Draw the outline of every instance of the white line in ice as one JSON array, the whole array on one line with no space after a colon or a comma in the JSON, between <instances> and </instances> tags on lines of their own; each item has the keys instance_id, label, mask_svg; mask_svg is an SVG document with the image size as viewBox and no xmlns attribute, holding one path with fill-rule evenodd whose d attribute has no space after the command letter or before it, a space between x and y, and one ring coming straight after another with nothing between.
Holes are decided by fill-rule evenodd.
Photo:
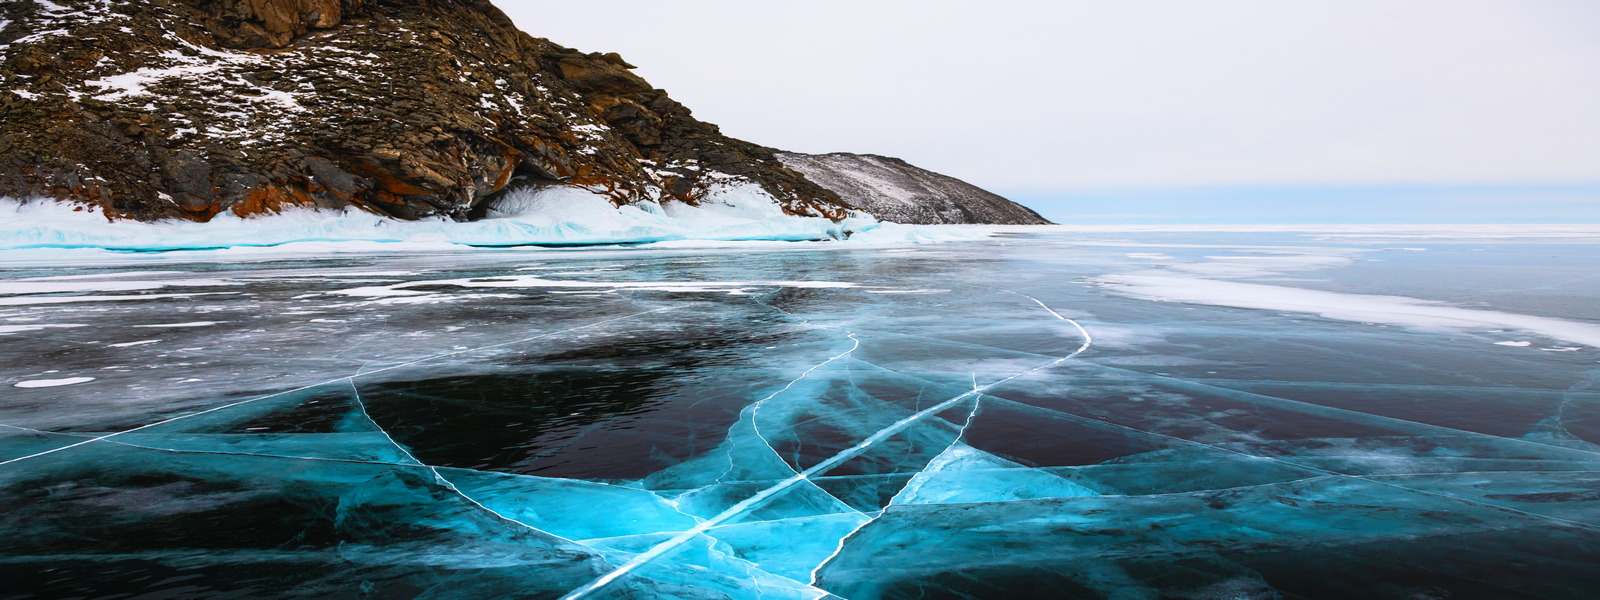
<instances>
[{"instance_id":1,"label":"white line in ice","mask_svg":"<svg viewBox=\"0 0 1600 600\"><path fill-rule=\"evenodd\" d=\"M1057 318L1072 324L1082 333L1085 341L1081 347L1069 354L1042 366L982 386L911 415L881 430L857 444L801 472L759 492L727 509L723 512L636 556L623 565L562 597L562 600L578 600L602 588L711 529L721 525L815 475L824 473L861 454L871 447L899 433L918 421L943 411L963 401L1014 380L1056 366L1081 354L1092 345L1092 337L1082 325L1057 313L1036 298L1007 290L1011 293L1033 300Z\"/></svg>"},{"instance_id":2,"label":"white line in ice","mask_svg":"<svg viewBox=\"0 0 1600 600\"><path fill-rule=\"evenodd\" d=\"M363 416L396 448L410 460L431 472L437 483L474 505L502 520L523 527L532 531L584 547L588 546L556 534L546 531L505 515L483 504L461 490L441 473L437 467L424 463L415 457L410 451L391 436L369 413L353 377L349 381L353 396Z\"/></svg>"},{"instance_id":3,"label":"white line in ice","mask_svg":"<svg viewBox=\"0 0 1600 600\"><path fill-rule=\"evenodd\" d=\"M756 437L778 457L783 464L788 465L768 439L761 433L758 414L762 405L787 391L814 372L826 366L849 356L861 347L861 342L854 333L846 331L847 337L854 343L851 349L832 357L810 368L778 390L754 403L750 407L751 426ZM730 446L730 472L732 470Z\"/></svg>"},{"instance_id":4,"label":"white line in ice","mask_svg":"<svg viewBox=\"0 0 1600 600\"><path fill-rule=\"evenodd\" d=\"M891 498L887 505L867 520L861 523L840 539L836 549L827 557L816 565L810 573L809 584L814 587L818 585L820 572L826 565L842 553L849 539L886 514L891 507L908 491L912 491L912 487L916 482L917 476L927 472L940 457L954 449L963 439L966 431L974 420L982 406L982 395L973 402L973 407L954 440L940 454L935 456L922 470L912 476L895 496ZM973 372L973 389L978 390L977 374Z\"/></svg>"}]
</instances>

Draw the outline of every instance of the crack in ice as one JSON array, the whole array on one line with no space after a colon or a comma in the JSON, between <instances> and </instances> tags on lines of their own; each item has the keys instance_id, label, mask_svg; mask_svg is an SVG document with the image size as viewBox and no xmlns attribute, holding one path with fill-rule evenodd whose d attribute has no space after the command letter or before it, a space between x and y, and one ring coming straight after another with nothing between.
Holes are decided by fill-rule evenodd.
<instances>
[{"instance_id":1,"label":"crack in ice","mask_svg":"<svg viewBox=\"0 0 1600 600\"><path fill-rule=\"evenodd\" d=\"M1092 361L1082 361L1081 364L1136 377L1158 380L1163 384L1176 387L1187 386L1203 387L1219 395L1245 395L1268 404L1288 403L1301 407L1293 410L1305 410L1326 411L1412 425L1451 433L1463 437L1483 438L1538 446L1546 448L1600 455L1600 450L1594 450L1547 443L1537 440L1509 437L1448 427L1313 403L1215 385L1204 380L1179 378L1108 366ZM954 346L977 348L1041 358L1050 358L1036 353L967 342L952 341L924 335L864 329L860 331L893 336L905 337ZM892 370L878 365L872 365L886 371L936 384L937 382ZM1557 390L1534 390L1540 392L1552 392ZM1303 382L1273 382L1278 383L1307 383ZM1485 389L1466 387L1466 390ZM1528 390L1505 390L1514 392Z\"/></svg>"},{"instance_id":2,"label":"crack in ice","mask_svg":"<svg viewBox=\"0 0 1600 600\"><path fill-rule=\"evenodd\" d=\"M1243 451L1198 441L1089 418L1073 414L1023 403L990 394L995 398L1042 411L1058 414L1069 418L1164 438L1184 443L1206 447L1219 451L1254 459L1273 461L1299 469L1323 473L1328 476L1353 479L1451 500L1480 507L1561 523L1569 526L1596 531L1600 531L1600 525L1560 518L1487 503L1377 480L1372 477L1384 477L1388 475L1354 475L1314 466L1301 464L1281 457L1251 454Z\"/></svg>"},{"instance_id":3,"label":"crack in ice","mask_svg":"<svg viewBox=\"0 0 1600 600\"><path fill-rule=\"evenodd\" d=\"M1574 400L1574 396L1593 388L1596 382L1600 377L1600 370L1593 370L1586 373L1587 378L1575 384L1562 393L1562 400L1558 405L1555 417L1555 427L1575 440L1586 442L1592 445L1596 444L1596 441L1586 440L1572 433L1567 425L1567 409Z\"/></svg>"},{"instance_id":4,"label":"crack in ice","mask_svg":"<svg viewBox=\"0 0 1600 600\"><path fill-rule=\"evenodd\" d=\"M921 469L912 475L901 488L882 509L878 511L867 520L859 524L840 539L834 551L811 570L809 581L810 585L817 586L821 572L826 566L843 552L849 540L861 531L885 515L907 491L913 491L913 486L917 484L917 477L927 472L941 457L950 452L963 440L967 430L975 419L981 408L983 396L981 394L974 400L972 409L952 442ZM977 374L973 373L973 389L978 390Z\"/></svg>"},{"instance_id":5,"label":"crack in ice","mask_svg":"<svg viewBox=\"0 0 1600 600\"><path fill-rule=\"evenodd\" d=\"M1546 449L1562 450L1600 456L1600 451L1549 444L1534 440L1502 436L1453 428L1347 409L1211 385L1195 381L1109 366L1087 361L1082 363L1103 370L1150 380L1158 384L1193 391L1198 387L1200 392L1225 397L1243 397L1288 410L1314 413L1321 412L1338 414L1342 416L1355 416L1395 423L1399 423L1450 434L1454 437L1484 438L1540 447Z\"/></svg>"},{"instance_id":6,"label":"crack in ice","mask_svg":"<svg viewBox=\"0 0 1600 600\"><path fill-rule=\"evenodd\" d=\"M562 600L577 600L605 587L655 559L672 551L705 532L742 514L815 475L824 473L863 453L868 449L902 431L921 420L950 408L969 398L982 395L988 390L1033 373L1053 367L1076 357L1091 347L1094 339L1082 325L1061 315L1030 296L1017 294L1033 300L1046 308L1055 318L1070 323L1080 331L1084 338L1083 344L1073 352L1050 363L991 383L945 401L907 417L877 432L855 445L794 475L758 492L702 523L636 556L623 565L562 597Z\"/></svg>"},{"instance_id":7,"label":"crack in ice","mask_svg":"<svg viewBox=\"0 0 1600 600\"><path fill-rule=\"evenodd\" d=\"M811 367L789 382L778 390L754 402L746 409L750 411L750 420L753 433L784 465L789 467L791 471L796 471L782 456L765 436L761 433L759 421L759 411L764 404L791 389L797 384L808 377L814 372L832 363L848 357L861 347L861 342L854 333L847 332L847 336L853 343L852 347L848 350ZM715 481L721 484L734 467L733 454L733 446L731 444L728 452L729 468Z\"/></svg>"}]
</instances>

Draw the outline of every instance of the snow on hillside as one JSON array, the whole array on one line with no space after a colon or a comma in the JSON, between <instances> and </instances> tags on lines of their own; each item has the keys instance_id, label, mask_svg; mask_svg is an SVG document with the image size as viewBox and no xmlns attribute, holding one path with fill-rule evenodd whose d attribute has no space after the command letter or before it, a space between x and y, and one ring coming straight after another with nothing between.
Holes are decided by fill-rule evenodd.
<instances>
[{"instance_id":1,"label":"snow on hillside","mask_svg":"<svg viewBox=\"0 0 1600 600\"><path fill-rule=\"evenodd\" d=\"M911 224L1008 224L1029 225L1050 223L1035 212L1002 197L957 179L913 166L902 160L883 156L840 153L817 155L778 153L779 159L788 167L840 195L846 204L887 221Z\"/></svg>"}]
</instances>

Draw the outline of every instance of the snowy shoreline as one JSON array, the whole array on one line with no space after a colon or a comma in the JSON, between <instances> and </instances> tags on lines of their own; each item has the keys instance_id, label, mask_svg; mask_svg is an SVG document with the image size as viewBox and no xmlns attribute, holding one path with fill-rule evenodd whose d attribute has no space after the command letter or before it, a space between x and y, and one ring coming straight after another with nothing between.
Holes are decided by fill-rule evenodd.
<instances>
[{"instance_id":1,"label":"snowy shoreline","mask_svg":"<svg viewBox=\"0 0 1600 600\"><path fill-rule=\"evenodd\" d=\"M365 212L301 209L264 217L242 218L226 212L207 223L112 221L93 211L58 202L0 199L0 258L36 259L78 251L129 253L249 253L254 250L296 254L432 251L535 247L575 247L655 245L669 247L755 243L834 241L875 244L983 239L991 235L980 228L909 226L882 222L860 213L842 221L788 215L761 189L748 185L721 187L698 204L645 202L616 208L607 197L576 188L551 188L514 195L500 202L484 220L458 223L444 218L405 222Z\"/></svg>"},{"instance_id":2,"label":"snowy shoreline","mask_svg":"<svg viewBox=\"0 0 1600 600\"><path fill-rule=\"evenodd\" d=\"M417 221L402 221L352 209L341 211L306 208L263 217L242 218L227 212L207 223L112 221L91 209L49 200L28 201L0 198L0 263L16 265L74 263L112 256L146 256L204 260L280 256L293 257L416 252L430 253L530 249L635 248L654 249L734 248L761 249L795 248L795 243L814 242L854 247L982 240L1010 234L1298 233L1314 241L1358 244L1418 240L1600 241L1600 224L1456 225L1442 224L1102 225L901 225L858 213L842 221L785 214L767 192L751 184L728 184L714 190L697 204L648 202L618 207L606 196L578 188L556 187L514 193L497 204L482 221L458 222L442 218ZM1086 245L1116 245L1111 241L1085 241Z\"/></svg>"}]
</instances>

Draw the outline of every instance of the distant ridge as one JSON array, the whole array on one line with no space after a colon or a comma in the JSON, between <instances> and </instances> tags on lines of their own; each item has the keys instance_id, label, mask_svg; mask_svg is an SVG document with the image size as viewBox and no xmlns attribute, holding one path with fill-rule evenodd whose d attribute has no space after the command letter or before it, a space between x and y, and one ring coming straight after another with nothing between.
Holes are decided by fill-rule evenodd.
<instances>
[{"instance_id":1,"label":"distant ridge","mask_svg":"<svg viewBox=\"0 0 1600 600\"><path fill-rule=\"evenodd\" d=\"M999 224L1042 225L1051 223L1033 210L958 179L916 167L896 158L865 154L837 153L814 155L778 151L777 156L785 165L839 195L847 206L870 213L881 219L905 224Z\"/></svg>"}]
</instances>

